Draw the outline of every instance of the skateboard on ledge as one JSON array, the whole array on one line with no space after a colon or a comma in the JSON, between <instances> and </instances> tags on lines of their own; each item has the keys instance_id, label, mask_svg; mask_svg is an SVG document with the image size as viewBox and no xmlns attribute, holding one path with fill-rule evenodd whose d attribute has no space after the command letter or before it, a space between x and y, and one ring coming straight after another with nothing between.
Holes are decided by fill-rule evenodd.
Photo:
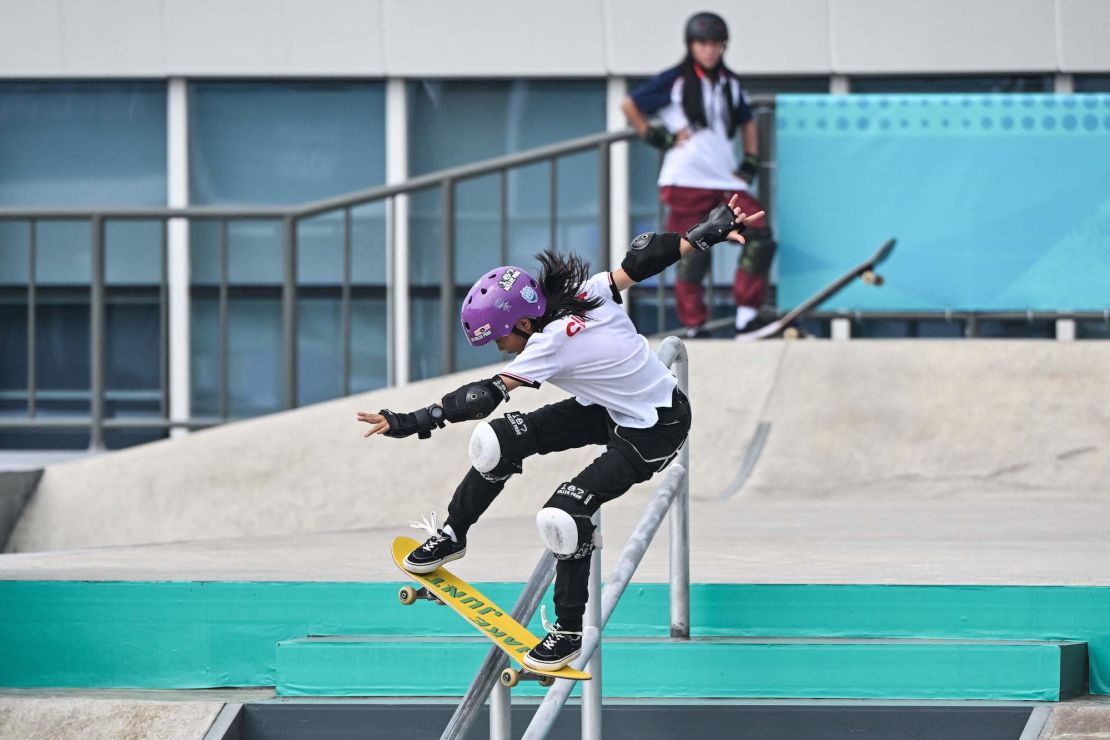
<instances>
[{"instance_id":1,"label":"skateboard on ledge","mask_svg":"<svg viewBox=\"0 0 1110 740\"><path fill-rule=\"evenodd\" d=\"M408 606L419 600L426 600L449 606L480 633L503 651L520 668L509 667L502 671L500 678L502 684L509 687L515 686L521 680L535 680L545 687L553 686L555 677L576 680L590 680L589 674L567 666L555 671L542 671L523 666L523 657L541 641L505 611L475 588L443 567L427 574L412 573L404 568L403 563L406 556L422 544L411 538L399 536L392 541L392 554L394 562L407 577L419 583L419 587L403 586L398 593L399 602Z\"/></svg>"}]
</instances>

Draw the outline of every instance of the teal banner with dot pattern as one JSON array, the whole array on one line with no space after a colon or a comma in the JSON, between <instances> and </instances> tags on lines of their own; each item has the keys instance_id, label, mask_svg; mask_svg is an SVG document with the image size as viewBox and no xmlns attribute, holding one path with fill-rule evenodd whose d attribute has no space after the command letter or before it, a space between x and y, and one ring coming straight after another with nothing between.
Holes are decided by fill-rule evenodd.
<instances>
[{"instance_id":1,"label":"teal banner with dot pattern","mask_svg":"<svg viewBox=\"0 0 1110 740\"><path fill-rule=\"evenodd\" d=\"M898 247L881 271L887 279L881 290L856 283L829 301L822 309L893 311L979 310L1103 311L1110 307L1110 94L1050 95L997 94L993 95L784 95L777 97L775 222L780 245L778 275L780 307L796 305L873 252L886 238L897 237Z\"/></svg>"}]
</instances>

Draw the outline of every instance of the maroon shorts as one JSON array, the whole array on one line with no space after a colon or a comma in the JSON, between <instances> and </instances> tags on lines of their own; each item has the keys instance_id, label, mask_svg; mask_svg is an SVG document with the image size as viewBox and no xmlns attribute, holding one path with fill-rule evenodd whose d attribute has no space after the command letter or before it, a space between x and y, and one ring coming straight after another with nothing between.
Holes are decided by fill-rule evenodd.
<instances>
[{"instance_id":1,"label":"maroon shorts","mask_svg":"<svg viewBox=\"0 0 1110 740\"><path fill-rule=\"evenodd\" d=\"M696 251L680 260L678 278L675 288L677 313L682 325L689 327L699 327L708 320L709 312L704 302L704 279L711 266L710 253ZM704 214L718 204L727 203L734 192L677 186L662 186L660 190L660 199L668 208L665 230L682 234L696 224ZM767 274L752 274L738 268L734 274L733 294L736 305L759 308L765 300L769 282ZM745 213L754 213L764 208L748 191L736 191L737 203ZM766 216L751 223L755 227L767 227Z\"/></svg>"}]
</instances>

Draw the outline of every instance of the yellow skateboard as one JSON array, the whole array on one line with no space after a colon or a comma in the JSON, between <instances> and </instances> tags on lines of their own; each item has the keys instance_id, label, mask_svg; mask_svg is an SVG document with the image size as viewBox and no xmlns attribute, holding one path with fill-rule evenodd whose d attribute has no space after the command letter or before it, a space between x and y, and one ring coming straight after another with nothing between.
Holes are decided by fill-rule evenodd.
<instances>
[{"instance_id":1,"label":"yellow skateboard","mask_svg":"<svg viewBox=\"0 0 1110 740\"><path fill-rule=\"evenodd\" d=\"M400 536L392 541L392 554L395 562L405 575L421 584L420 589L404 585L397 595L402 604L411 605L419 598L448 605L520 666L519 671L511 666L502 671L500 679L505 686L514 687L521 679L536 680L545 687L553 685L555 677L576 680L590 680L590 674L566 666L556 671L540 671L524 666L522 657L539 643L539 639L513 619L511 615L499 607L475 588L442 567L428 574L411 573L403 567L404 558L421 544L412 538Z\"/></svg>"}]
</instances>

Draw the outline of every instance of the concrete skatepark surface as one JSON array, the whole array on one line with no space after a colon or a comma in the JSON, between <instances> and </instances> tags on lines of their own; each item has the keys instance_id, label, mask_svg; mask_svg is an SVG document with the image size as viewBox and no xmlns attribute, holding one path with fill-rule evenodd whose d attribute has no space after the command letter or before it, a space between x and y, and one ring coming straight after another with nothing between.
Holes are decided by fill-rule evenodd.
<instances>
[{"instance_id":1,"label":"concrete skatepark surface","mask_svg":"<svg viewBox=\"0 0 1110 740\"><path fill-rule=\"evenodd\" d=\"M689 345L694 424L691 442L691 578L692 582L798 583L1110 585L1110 542L1103 525L1110 517L1110 388L1103 375L1110 362L1108 343L968 342L769 342L750 346L715 340ZM491 368L311 406L115 453L52 463L12 534L8 554L0 555L0 579L353 581L402 580L385 553L392 536L411 533L406 522L434 509L443 517L453 488L467 467L466 447L472 425L451 426L428 440L361 439L356 410L423 406ZM0 691L0 737L202 737L226 702L252 700L213 692ZM597 453L589 449L530 459L471 533L467 557L453 568L469 580L524 580L541 552L532 517L552 490ZM1110 737L1105 696L1054 705L1041 738ZM658 483L654 480L605 506L603 563L606 574ZM665 582L668 576L666 524L634 578L640 582ZM726 496L760 424L769 425L765 444L740 489ZM527 410L565 396L547 385L538 392L517 390L506 410Z\"/></svg>"},{"instance_id":2,"label":"concrete skatepark surface","mask_svg":"<svg viewBox=\"0 0 1110 740\"><path fill-rule=\"evenodd\" d=\"M710 340L689 345L692 405L691 578L703 582L1110 584L1104 567L1110 547L1101 525L1110 513L1110 388L1104 380L1110 349L1105 343L965 341L927 342L769 342L753 345ZM421 513L436 510L443 519L451 492L464 471L471 424L452 425L426 441L361 438L355 410L422 406L490 368L311 406L125 451L49 466L8 547L18 554L0 555L0 578L88 578L368 580L398 578L385 554L390 539ZM471 534L469 554L457 569L471 580L513 580L525 578L540 550L532 518L553 489L597 453L584 449L529 459ZM613 560L658 483L648 481L604 508L607 563ZM759 422L770 424L766 443L743 488L723 500ZM667 579L665 526L637 575L639 581ZM566 396L549 384L537 392L520 388L504 410L533 408Z\"/></svg>"}]
</instances>

